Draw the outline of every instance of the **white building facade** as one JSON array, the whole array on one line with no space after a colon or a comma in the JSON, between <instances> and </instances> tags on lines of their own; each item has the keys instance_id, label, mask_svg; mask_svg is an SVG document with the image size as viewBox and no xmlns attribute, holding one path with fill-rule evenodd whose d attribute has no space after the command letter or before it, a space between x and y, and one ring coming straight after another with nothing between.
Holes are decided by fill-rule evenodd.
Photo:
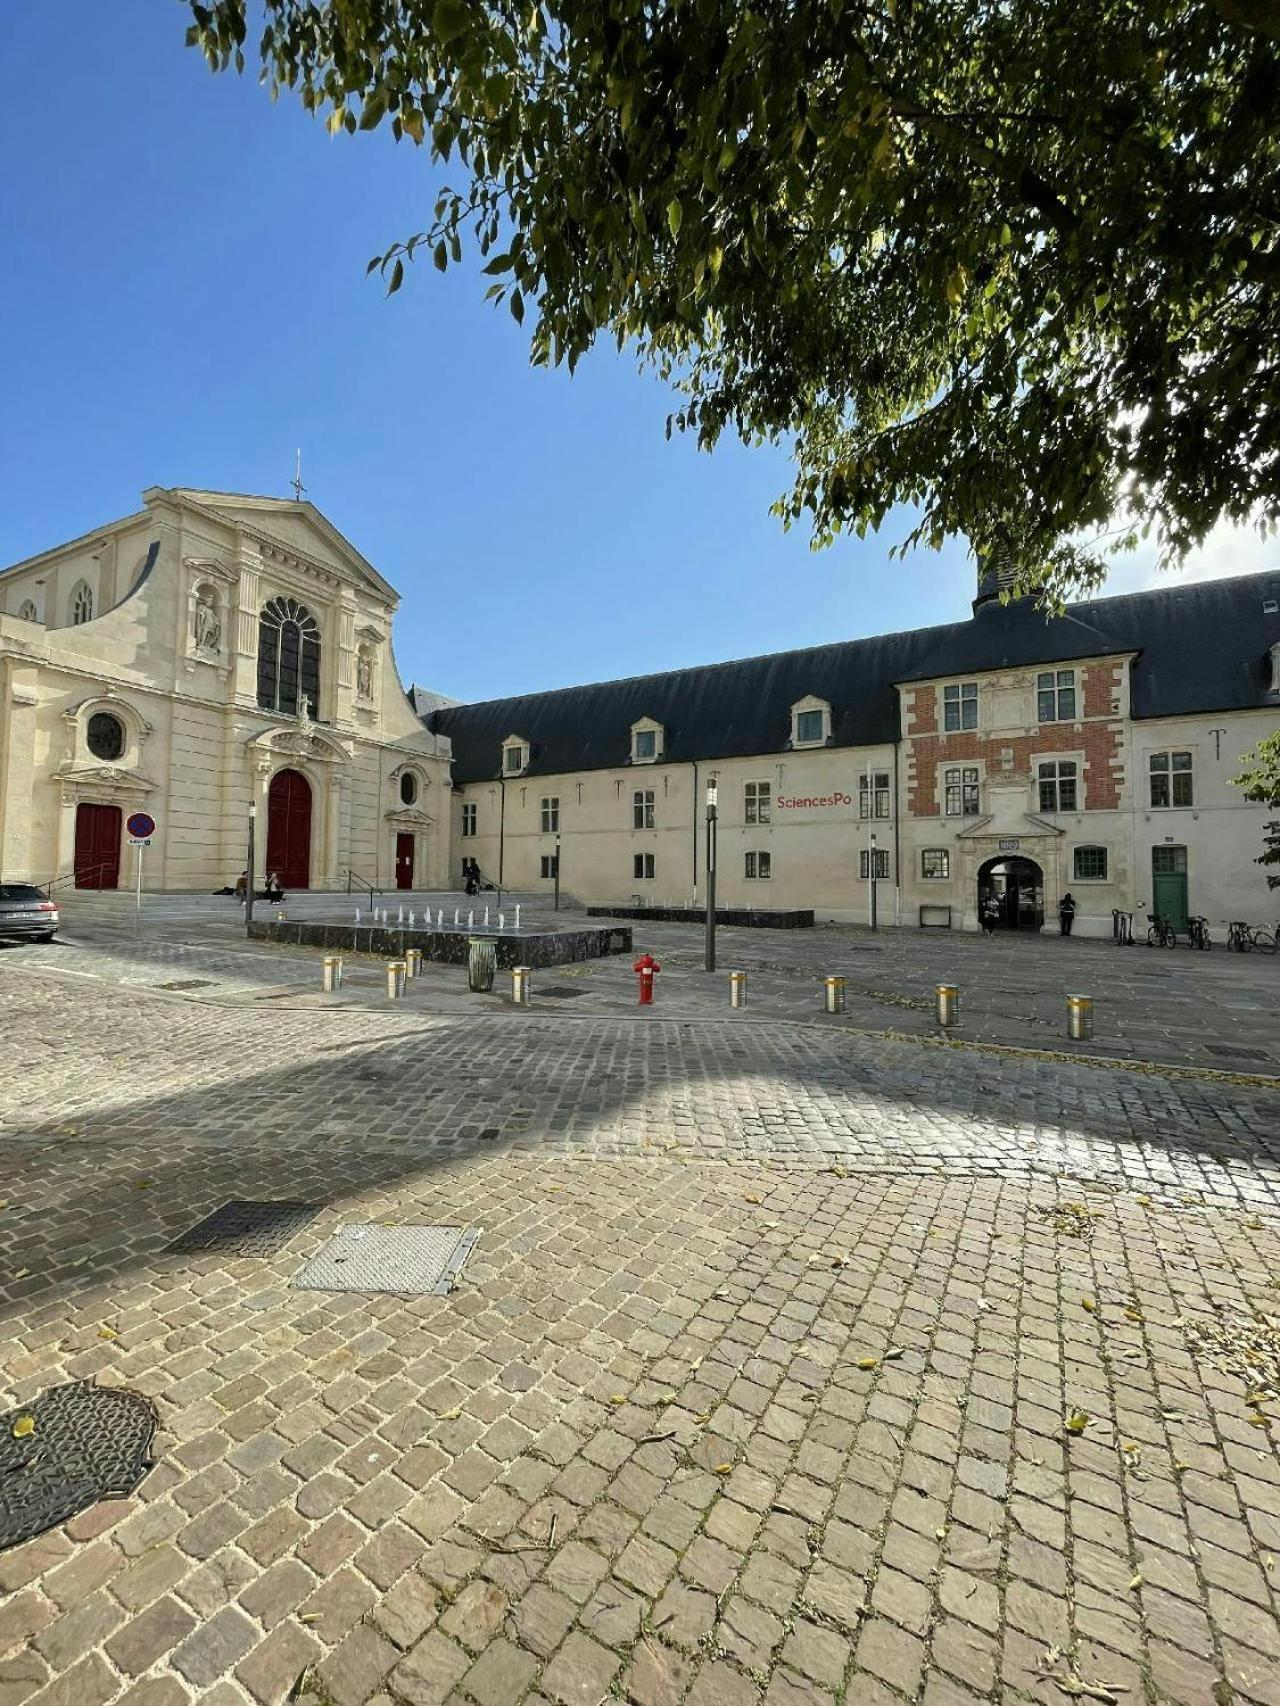
<instances>
[{"instance_id":1,"label":"white building facade","mask_svg":"<svg viewBox=\"0 0 1280 1706\"><path fill-rule=\"evenodd\" d=\"M988 576L967 621L694 669L459 706L400 683L390 642L397 593L311 503L186 489L149 489L139 511L0 573L0 878L110 888L133 881L127 822L138 811L155 818L145 886L191 893L232 887L245 865L249 807L256 811L257 879L272 871L286 889L455 889L472 861L489 883L550 895L556 883L583 904L702 904L706 897L706 793L715 780L718 817L717 899L723 906L810 909L826 920L975 929L985 900L1008 928L1055 930L1062 896L1073 895L1079 934L1110 934L1115 911L1185 918L1272 920L1280 905L1257 862L1267 812L1230 785L1245 755L1280 724L1280 572L1091 601L1051 617L1029 600L1005 602Z\"/></svg>"},{"instance_id":2,"label":"white building facade","mask_svg":"<svg viewBox=\"0 0 1280 1706\"><path fill-rule=\"evenodd\" d=\"M287 888L344 888L354 878L380 887L437 885L447 879L450 812L447 740L426 731L401 688L390 643L397 594L310 503L183 489L151 488L141 510L0 573L0 869L5 879L112 889L134 880L126 822L135 813L149 814L158 826L145 855L147 888L201 892L231 886L245 867L249 808L256 807L257 879L273 871Z\"/></svg>"}]
</instances>

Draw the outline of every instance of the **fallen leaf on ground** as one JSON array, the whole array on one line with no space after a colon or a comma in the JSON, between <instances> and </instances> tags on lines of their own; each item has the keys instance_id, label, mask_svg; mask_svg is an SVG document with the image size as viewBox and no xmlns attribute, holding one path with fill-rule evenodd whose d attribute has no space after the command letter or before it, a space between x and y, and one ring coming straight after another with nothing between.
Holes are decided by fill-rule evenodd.
<instances>
[{"instance_id":1,"label":"fallen leaf on ground","mask_svg":"<svg viewBox=\"0 0 1280 1706\"><path fill-rule=\"evenodd\" d=\"M734 1465L730 1463L724 1463L716 1465L713 1472L718 1475L727 1475L732 1472Z\"/></svg>"},{"instance_id":2,"label":"fallen leaf on ground","mask_svg":"<svg viewBox=\"0 0 1280 1706\"><path fill-rule=\"evenodd\" d=\"M858 1360L857 1367L861 1370L873 1370L879 1366L880 1359L873 1357L865 1357Z\"/></svg>"},{"instance_id":3,"label":"fallen leaf on ground","mask_svg":"<svg viewBox=\"0 0 1280 1706\"><path fill-rule=\"evenodd\" d=\"M444 1420L452 1420L460 1418L462 1411L460 1406L456 1406L442 1413L439 1419Z\"/></svg>"},{"instance_id":4,"label":"fallen leaf on ground","mask_svg":"<svg viewBox=\"0 0 1280 1706\"><path fill-rule=\"evenodd\" d=\"M762 1199L759 1195L749 1194L743 1199L749 1204L758 1205L762 1203Z\"/></svg>"},{"instance_id":5,"label":"fallen leaf on ground","mask_svg":"<svg viewBox=\"0 0 1280 1706\"><path fill-rule=\"evenodd\" d=\"M107 1340L114 1340L118 1339L118 1334L116 1330L108 1325L103 1324L98 1330L98 1337Z\"/></svg>"},{"instance_id":6,"label":"fallen leaf on ground","mask_svg":"<svg viewBox=\"0 0 1280 1706\"><path fill-rule=\"evenodd\" d=\"M1066 1431L1075 1435L1082 1434L1090 1423L1091 1417L1086 1413L1078 1409L1073 1409L1068 1415L1064 1424Z\"/></svg>"},{"instance_id":7,"label":"fallen leaf on ground","mask_svg":"<svg viewBox=\"0 0 1280 1706\"><path fill-rule=\"evenodd\" d=\"M34 1434L36 1427L34 1418L29 1415L23 1415L13 1423L11 1431L12 1437L18 1439L27 1438Z\"/></svg>"},{"instance_id":8,"label":"fallen leaf on ground","mask_svg":"<svg viewBox=\"0 0 1280 1706\"><path fill-rule=\"evenodd\" d=\"M1086 1295L1081 1298L1081 1306L1087 1312L1092 1313L1096 1312L1097 1306L1096 1301L1092 1296Z\"/></svg>"},{"instance_id":9,"label":"fallen leaf on ground","mask_svg":"<svg viewBox=\"0 0 1280 1706\"><path fill-rule=\"evenodd\" d=\"M1143 1578L1141 1572L1136 1572L1129 1582L1128 1587L1131 1592L1137 1589L1143 1584Z\"/></svg>"},{"instance_id":10,"label":"fallen leaf on ground","mask_svg":"<svg viewBox=\"0 0 1280 1706\"><path fill-rule=\"evenodd\" d=\"M620 1406L626 1404L626 1398L624 1394L618 1393L610 1395L609 1402L612 1406Z\"/></svg>"}]
</instances>

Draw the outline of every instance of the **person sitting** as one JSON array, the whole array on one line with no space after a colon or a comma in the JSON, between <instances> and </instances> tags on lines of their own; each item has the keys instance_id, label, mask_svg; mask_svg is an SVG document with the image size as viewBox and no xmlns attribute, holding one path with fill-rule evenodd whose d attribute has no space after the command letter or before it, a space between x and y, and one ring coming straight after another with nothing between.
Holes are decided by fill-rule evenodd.
<instances>
[{"instance_id":1,"label":"person sitting","mask_svg":"<svg viewBox=\"0 0 1280 1706\"><path fill-rule=\"evenodd\" d=\"M278 877L274 872L269 872L266 879L266 887L263 898L272 903L278 904L284 901L285 897L280 885Z\"/></svg>"},{"instance_id":2,"label":"person sitting","mask_svg":"<svg viewBox=\"0 0 1280 1706\"><path fill-rule=\"evenodd\" d=\"M246 897L247 889L247 872L243 870L235 882L234 889L234 893L236 898L243 903Z\"/></svg>"}]
</instances>

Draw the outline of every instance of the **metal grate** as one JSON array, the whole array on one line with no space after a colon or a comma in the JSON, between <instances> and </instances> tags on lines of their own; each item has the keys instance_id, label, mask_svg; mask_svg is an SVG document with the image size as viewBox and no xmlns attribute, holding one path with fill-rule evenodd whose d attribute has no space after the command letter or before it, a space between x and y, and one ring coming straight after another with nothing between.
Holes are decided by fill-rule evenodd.
<instances>
[{"instance_id":1,"label":"metal grate","mask_svg":"<svg viewBox=\"0 0 1280 1706\"><path fill-rule=\"evenodd\" d=\"M409 1225L405 1226L356 1225L344 1227L294 1276L293 1286L304 1289L446 1295L452 1288L479 1235L478 1229L454 1226Z\"/></svg>"},{"instance_id":2,"label":"metal grate","mask_svg":"<svg viewBox=\"0 0 1280 1706\"><path fill-rule=\"evenodd\" d=\"M166 1246L167 1253L198 1253L211 1252L264 1257L276 1254L294 1234L309 1224L321 1211L321 1205L301 1202L233 1200L226 1203Z\"/></svg>"},{"instance_id":3,"label":"metal grate","mask_svg":"<svg viewBox=\"0 0 1280 1706\"><path fill-rule=\"evenodd\" d=\"M590 992L584 989L555 986L535 990L535 995L546 997L562 999L571 999L580 997Z\"/></svg>"},{"instance_id":4,"label":"metal grate","mask_svg":"<svg viewBox=\"0 0 1280 1706\"><path fill-rule=\"evenodd\" d=\"M132 1493L152 1465L151 1450L157 1419L149 1401L135 1393L78 1382L51 1389L30 1405L0 1415L0 1551L54 1528L106 1497L122 1498Z\"/></svg>"},{"instance_id":5,"label":"metal grate","mask_svg":"<svg viewBox=\"0 0 1280 1706\"><path fill-rule=\"evenodd\" d=\"M1219 1056L1266 1062L1272 1058L1268 1051L1256 1048L1219 1044L1204 1044L1205 1050Z\"/></svg>"}]
</instances>

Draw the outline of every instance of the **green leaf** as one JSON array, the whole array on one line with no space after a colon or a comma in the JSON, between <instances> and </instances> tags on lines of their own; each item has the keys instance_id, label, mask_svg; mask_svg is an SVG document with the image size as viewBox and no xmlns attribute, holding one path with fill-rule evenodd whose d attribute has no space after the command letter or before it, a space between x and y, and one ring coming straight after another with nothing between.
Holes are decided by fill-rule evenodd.
<instances>
[{"instance_id":1,"label":"green leaf","mask_svg":"<svg viewBox=\"0 0 1280 1706\"><path fill-rule=\"evenodd\" d=\"M471 26L473 13L462 0L438 0L432 15L432 30L440 45L447 45L466 33Z\"/></svg>"},{"instance_id":2,"label":"green leaf","mask_svg":"<svg viewBox=\"0 0 1280 1706\"><path fill-rule=\"evenodd\" d=\"M672 238L678 237L683 220L683 209L679 199L673 199L667 204L666 211L668 225Z\"/></svg>"},{"instance_id":3,"label":"green leaf","mask_svg":"<svg viewBox=\"0 0 1280 1706\"><path fill-rule=\"evenodd\" d=\"M446 270L448 263L448 257L446 245L442 238L435 246L433 252L433 262L436 269L442 272Z\"/></svg>"},{"instance_id":4,"label":"green leaf","mask_svg":"<svg viewBox=\"0 0 1280 1706\"><path fill-rule=\"evenodd\" d=\"M388 285L388 294L392 294L399 290L403 282L404 276L404 265L402 259L397 258Z\"/></svg>"},{"instance_id":5,"label":"green leaf","mask_svg":"<svg viewBox=\"0 0 1280 1706\"><path fill-rule=\"evenodd\" d=\"M512 293L509 304L512 314L518 325L522 323L524 318L524 305L522 295L518 289Z\"/></svg>"}]
</instances>

